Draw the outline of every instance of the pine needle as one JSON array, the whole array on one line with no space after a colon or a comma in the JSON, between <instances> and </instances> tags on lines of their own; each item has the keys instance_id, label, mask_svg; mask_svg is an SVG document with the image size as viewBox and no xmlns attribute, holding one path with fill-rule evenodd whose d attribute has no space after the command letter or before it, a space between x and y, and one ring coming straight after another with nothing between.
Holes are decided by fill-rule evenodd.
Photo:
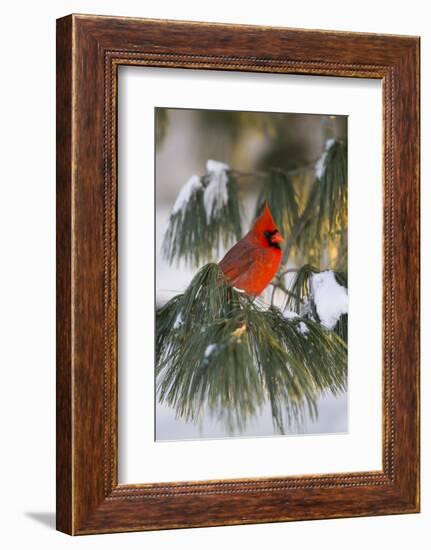
<instances>
[{"instance_id":1,"label":"pine needle","mask_svg":"<svg viewBox=\"0 0 431 550\"><path fill-rule=\"evenodd\" d=\"M256 218L262 213L265 203L267 202L276 224L282 235L289 236L298 220L299 214L299 210L297 198L294 186L288 174L280 170L272 170L268 175L265 182L262 187L257 203L255 217Z\"/></svg>"},{"instance_id":2,"label":"pine needle","mask_svg":"<svg viewBox=\"0 0 431 550\"><path fill-rule=\"evenodd\" d=\"M216 264L208 264L199 271L184 294L175 297L156 313L156 388L159 401L175 409L177 416L187 421L199 421L205 410L224 424L229 431L244 430L250 420L258 414L265 402L270 401L274 426L282 434L290 427L301 425L306 409L313 418L317 415L316 401L324 390L336 394L345 390L347 365L344 341L335 333L325 329L317 322L305 317L286 319L278 308L264 309L259 301L253 301L227 284Z\"/></svg>"},{"instance_id":3,"label":"pine needle","mask_svg":"<svg viewBox=\"0 0 431 550\"><path fill-rule=\"evenodd\" d=\"M162 249L164 255L171 264L182 259L188 264L196 267L218 255L222 246L226 248L241 238L241 214L236 181L231 174L228 174L227 190L228 194L228 199L224 208L212 212L208 215L204 202L204 193L205 187L208 183L208 177L204 176L200 179L202 187L190 197L183 209L171 214L168 227L165 234Z\"/></svg>"}]
</instances>

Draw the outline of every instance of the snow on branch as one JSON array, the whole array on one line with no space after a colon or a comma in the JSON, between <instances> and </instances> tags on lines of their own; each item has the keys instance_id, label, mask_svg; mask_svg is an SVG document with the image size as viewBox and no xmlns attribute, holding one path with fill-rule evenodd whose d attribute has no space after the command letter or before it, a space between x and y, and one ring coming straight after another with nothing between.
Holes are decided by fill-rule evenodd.
<instances>
[{"instance_id":1,"label":"snow on branch","mask_svg":"<svg viewBox=\"0 0 431 550\"><path fill-rule=\"evenodd\" d=\"M226 205L228 201L228 178L227 171L231 170L227 164L209 159L206 164L208 177L207 175L208 182L205 188L203 199L207 218L208 225L212 219L217 218L220 212Z\"/></svg>"},{"instance_id":2,"label":"snow on branch","mask_svg":"<svg viewBox=\"0 0 431 550\"><path fill-rule=\"evenodd\" d=\"M328 154L329 149L334 145L335 141L336 140L332 138L327 140L326 139L325 147L324 151L321 156L317 161L315 165L315 174L316 178L321 179L326 169L326 161Z\"/></svg>"},{"instance_id":3,"label":"snow on branch","mask_svg":"<svg viewBox=\"0 0 431 550\"><path fill-rule=\"evenodd\" d=\"M347 250L347 202L348 198L347 171L347 144L341 140L330 139L326 141L324 152L314 166L314 181L310 188L302 211L288 238L285 249L284 262L292 255L315 263L319 263L323 253L329 247L338 252L333 264L344 268Z\"/></svg>"},{"instance_id":4,"label":"snow on branch","mask_svg":"<svg viewBox=\"0 0 431 550\"><path fill-rule=\"evenodd\" d=\"M341 316L348 313L348 297L346 288L337 282L333 271L328 270L318 273L314 273L311 277L311 295L317 311L320 321L324 327L331 330L335 327Z\"/></svg>"},{"instance_id":5,"label":"snow on branch","mask_svg":"<svg viewBox=\"0 0 431 550\"><path fill-rule=\"evenodd\" d=\"M287 296L283 315L293 317L294 313L319 322L327 330L334 330L347 342L347 324L348 304L347 277L345 273L330 270L320 271L310 265L305 265L295 273L286 290Z\"/></svg>"},{"instance_id":6,"label":"snow on branch","mask_svg":"<svg viewBox=\"0 0 431 550\"><path fill-rule=\"evenodd\" d=\"M187 262L196 266L201 265L203 261L209 261L217 254L222 245L226 246L241 238L241 217L236 182L227 164L213 160L207 160L207 173L201 177L194 175L184 184L179 193L172 209L162 248L164 255L171 263L175 260L183 259Z\"/></svg>"},{"instance_id":7,"label":"snow on branch","mask_svg":"<svg viewBox=\"0 0 431 550\"><path fill-rule=\"evenodd\" d=\"M186 183L181 189L177 197L173 207L171 215L175 215L180 212L183 213L187 206L190 200L196 193L202 189L202 185L201 180L197 175L193 175Z\"/></svg>"},{"instance_id":8,"label":"snow on branch","mask_svg":"<svg viewBox=\"0 0 431 550\"><path fill-rule=\"evenodd\" d=\"M208 264L199 271L183 294L175 297L156 312L156 392L159 400L174 408L178 416L189 421L197 421L203 413L204 407L216 418L223 419L231 430L242 430L259 411L264 402L270 402L275 428L283 434L289 426L300 421L307 408L312 416L316 411L316 401L322 391L329 391L336 395L346 389L347 359L344 341L334 332L328 330L315 320L294 314L284 313L277 307L262 308L258 300L253 300L228 285L216 264Z\"/></svg>"}]
</instances>

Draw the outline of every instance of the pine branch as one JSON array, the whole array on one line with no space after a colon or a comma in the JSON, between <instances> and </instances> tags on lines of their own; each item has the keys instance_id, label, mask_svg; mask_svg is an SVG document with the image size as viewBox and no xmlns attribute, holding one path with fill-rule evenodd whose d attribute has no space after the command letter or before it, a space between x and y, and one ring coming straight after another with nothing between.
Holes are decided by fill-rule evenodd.
<instances>
[{"instance_id":1,"label":"pine branch","mask_svg":"<svg viewBox=\"0 0 431 550\"><path fill-rule=\"evenodd\" d=\"M339 393L345 390L347 375L347 314L336 315L336 323L325 326L319 314L312 288L313 277L322 273L313 265L320 265L322 252L334 248L336 252L332 265L336 283L347 288L347 150L344 143L330 140L318 162L313 164L316 178L309 182L310 165L291 171L272 170L268 172L244 173L216 162L217 172L194 177L180 193L171 215L162 250L171 263L183 259L194 266L213 259L222 246L226 247L242 237L240 207L236 177L257 177L262 186L256 208L257 216L266 200L286 241L282 267L274 280L270 308L258 299L253 301L227 284L217 265L208 264L198 272L184 293L176 296L156 312L156 388L159 401L173 407L180 418L196 422L207 413L226 425L229 431L244 430L250 420L260 413L265 403L270 402L274 426L281 433L301 424L306 412L313 418L317 415L316 401L323 392ZM219 208L218 195L208 193L208 187L215 182L214 177L219 178L223 208ZM285 294L283 312L273 305L277 288ZM301 268L286 267L291 256L307 263ZM287 285L285 276L294 274Z\"/></svg>"},{"instance_id":2,"label":"pine branch","mask_svg":"<svg viewBox=\"0 0 431 550\"><path fill-rule=\"evenodd\" d=\"M198 266L204 262L212 259L222 246L227 247L241 237L241 215L236 182L234 178L226 173L227 181L226 185L227 199L223 207L218 209L212 208L210 212L205 197L205 192L212 181L208 175L199 178L195 177L199 183L195 187L193 191L181 207L174 208L171 214L168 227L165 234L162 249L164 255L172 265L174 261L178 263L181 258L191 265Z\"/></svg>"},{"instance_id":3,"label":"pine branch","mask_svg":"<svg viewBox=\"0 0 431 550\"><path fill-rule=\"evenodd\" d=\"M225 168L224 173L227 180L227 197L223 208L208 211L206 196L212 177L210 172L200 178L196 176L194 189L179 207L173 209L163 243L163 253L170 263L183 259L191 265L199 266L205 261L210 261L219 253L222 246L226 248L242 237L241 218L241 207L238 194L237 177L255 177L261 181L261 188L256 208L255 217L259 215L266 200L269 204L273 215L287 243L284 248L283 265L287 265L288 260L293 253L302 261L308 262L319 259L323 249L334 246L339 250L337 265L342 268L347 265L347 148L343 141L328 140L326 149L318 161L289 171L274 169L267 172L243 172L218 163ZM301 213L300 205L304 202L305 180L298 186L298 179L305 178L313 167L316 175Z\"/></svg>"},{"instance_id":4,"label":"pine branch","mask_svg":"<svg viewBox=\"0 0 431 550\"><path fill-rule=\"evenodd\" d=\"M344 265L347 265L347 239L343 237L347 232L347 148L345 143L341 141L328 140L327 146L316 168L316 178L311 189L304 209L290 235L286 243L283 262L286 266L290 253L297 250L310 259L313 251L315 251L316 260L321 253L322 247L328 247L331 243L337 246L345 256Z\"/></svg>"},{"instance_id":5,"label":"pine branch","mask_svg":"<svg viewBox=\"0 0 431 550\"><path fill-rule=\"evenodd\" d=\"M275 428L282 433L291 426L300 424L307 409L312 417L316 415L316 400L324 390L336 394L346 389L346 356L344 343L336 333L327 330L317 322L304 316L287 317L276 307L265 309L259 300L251 300L228 285L216 264L209 264L198 272L184 294L175 297L157 312L156 325L156 367L158 400L174 408L178 417L197 422L206 408L230 430L243 430L251 418L257 415L266 401L270 402Z\"/></svg>"},{"instance_id":6,"label":"pine branch","mask_svg":"<svg viewBox=\"0 0 431 550\"><path fill-rule=\"evenodd\" d=\"M287 270L287 272L295 272L295 276L292 279L287 290L286 295L285 308L292 310L310 319L320 320L313 299L311 288L311 279L313 275L320 272L318 269L310 265L306 265L297 270ZM347 314L343 314L339 318L333 330L334 330L341 339L347 344L348 320ZM347 289L347 272L334 272L335 278L338 284Z\"/></svg>"},{"instance_id":7,"label":"pine branch","mask_svg":"<svg viewBox=\"0 0 431 550\"><path fill-rule=\"evenodd\" d=\"M275 169L276 170L283 173L286 177L290 177L303 174L312 170L313 170L320 157L302 166L287 170L283 170L279 168ZM235 178L268 178L270 172L266 171L246 172L239 170L235 169L231 169L230 172Z\"/></svg>"},{"instance_id":8,"label":"pine branch","mask_svg":"<svg viewBox=\"0 0 431 550\"><path fill-rule=\"evenodd\" d=\"M280 170L274 170L269 173L266 184L262 186L260 194L257 203L255 217L256 218L260 215L266 202L268 204L277 226L283 235L289 235L298 222L299 214L299 208L294 186L288 174Z\"/></svg>"}]
</instances>

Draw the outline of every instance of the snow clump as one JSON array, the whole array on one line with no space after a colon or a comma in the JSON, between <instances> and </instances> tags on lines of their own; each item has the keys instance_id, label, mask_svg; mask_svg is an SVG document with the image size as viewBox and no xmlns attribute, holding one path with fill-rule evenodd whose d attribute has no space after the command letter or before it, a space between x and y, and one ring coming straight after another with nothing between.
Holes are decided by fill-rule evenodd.
<instances>
[{"instance_id":1,"label":"snow clump","mask_svg":"<svg viewBox=\"0 0 431 550\"><path fill-rule=\"evenodd\" d=\"M326 141L325 146L325 150L321 156L317 161L315 165L315 174L316 178L321 179L326 169L326 164L325 166L327 155L329 150L335 142L335 139L331 138Z\"/></svg>"},{"instance_id":2,"label":"snow clump","mask_svg":"<svg viewBox=\"0 0 431 550\"><path fill-rule=\"evenodd\" d=\"M210 223L211 217L216 217L228 202L228 187L227 189L228 180L227 171L231 170L227 164L213 160L208 160L206 165L209 182L205 189L203 198L207 221L208 225Z\"/></svg>"},{"instance_id":3,"label":"snow clump","mask_svg":"<svg viewBox=\"0 0 431 550\"><path fill-rule=\"evenodd\" d=\"M322 325L328 329L332 330L337 323L341 315L348 313L348 296L346 288L341 285L337 282L333 271L329 270L313 274L310 281L311 285L312 298Z\"/></svg>"},{"instance_id":4,"label":"snow clump","mask_svg":"<svg viewBox=\"0 0 431 550\"><path fill-rule=\"evenodd\" d=\"M180 212L184 212L190 199L202 188L201 179L196 175L192 175L189 179L184 185L181 189L174 204L172 211L172 215L175 215Z\"/></svg>"}]
</instances>

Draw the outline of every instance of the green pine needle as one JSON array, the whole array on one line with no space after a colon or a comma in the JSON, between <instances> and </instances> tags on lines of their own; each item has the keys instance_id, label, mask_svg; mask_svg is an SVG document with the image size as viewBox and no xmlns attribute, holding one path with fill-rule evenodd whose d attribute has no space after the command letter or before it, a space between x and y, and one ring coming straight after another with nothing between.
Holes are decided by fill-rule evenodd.
<instances>
[{"instance_id":1,"label":"green pine needle","mask_svg":"<svg viewBox=\"0 0 431 550\"><path fill-rule=\"evenodd\" d=\"M330 242L334 242L339 245L343 243L347 249L347 241L341 242L341 232L347 230L347 148L345 142L335 141L325 153L325 157L322 176L314 181L305 206L300 229L297 233L295 243L297 247L303 251L310 250L320 250Z\"/></svg>"},{"instance_id":2,"label":"green pine needle","mask_svg":"<svg viewBox=\"0 0 431 550\"><path fill-rule=\"evenodd\" d=\"M311 291L310 280L312 275L319 272L317 268L310 265L304 265L295 274L287 288L285 306L286 309L293 311L304 316L309 319L318 320L318 316L313 302L311 298ZM333 330L347 345L348 331L348 314L342 314ZM335 278L338 284L347 288L347 272L334 272Z\"/></svg>"},{"instance_id":3,"label":"green pine needle","mask_svg":"<svg viewBox=\"0 0 431 550\"><path fill-rule=\"evenodd\" d=\"M291 232L287 235L284 253L284 264L289 257L295 256L297 262L319 264L323 255L329 248L338 250L333 266L344 270L347 266L347 145L342 141L334 141L322 157L322 173L320 178L316 176L308 191L308 195L304 198L305 190L309 187L304 181L301 187L302 193L301 201L304 205ZM280 208L288 208L284 203Z\"/></svg>"},{"instance_id":4,"label":"green pine needle","mask_svg":"<svg viewBox=\"0 0 431 550\"><path fill-rule=\"evenodd\" d=\"M294 186L288 174L280 170L272 170L269 174L265 182L262 187L257 203L255 217L257 218L263 210L265 203L268 203L271 213L281 234L286 236L290 235L298 220L299 214L299 208Z\"/></svg>"},{"instance_id":5,"label":"green pine needle","mask_svg":"<svg viewBox=\"0 0 431 550\"><path fill-rule=\"evenodd\" d=\"M229 286L216 264L209 263L198 272L184 293L175 297L156 312L156 388L158 400L174 409L178 417L188 421L199 422L207 413L224 425L229 432L245 430L249 422L261 412L265 404L269 402L275 430L282 434L302 424L306 413L313 419L317 416L317 399L326 392L337 394L346 390L347 378L347 315L342 315L331 332L320 324L310 291L310 277L320 270L310 264L320 265L322 255L335 250L333 265L337 283L347 287L347 149L345 142L334 141L322 156L322 174L311 183L306 171L292 179L289 174L280 170L272 170L265 176L256 207L256 217L267 201L278 227L287 241L283 261L285 266L290 253L305 264L295 275L287 289L280 273L275 281L286 295L284 309L295 312L299 316L284 315L277 307L265 307L259 299L253 300ZM208 175L200 178L202 187L194 192L183 209L171 215L162 250L171 264L182 259L195 267L213 259L220 251L241 238L241 211L234 171L228 171L228 201L224 208L212 211L208 221L204 203L204 190L208 183Z\"/></svg>"},{"instance_id":6,"label":"green pine needle","mask_svg":"<svg viewBox=\"0 0 431 550\"><path fill-rule=\"evenodd\" d=\"M216 264L208 264L198 272L184 294L177 296L156 312L156 388L159 401L175 409L177 416L185 420L198 422L206 410L224 424L229 431L244 430L248 422L260 412L265 402L270 402L275 429L282 434L292 425L300 425L306 409L313 418L317 415L316 402L321 393L328 391L337 394L346 388L346 356L344 343L335 332L328 331L315 321L302 317L286 320L278 308L265 309L259 300L253 300L228 285Z\"/></svg>"},{"instance_id":7,"label":"green pine needle","mask_svg":"<svg viewBox=\"0 0 431 550\"><path fill-rule=\"evenodd\" d=\"M228 198L225 207L220 209L216 212L212 211L208 221L204 203L204 190L209 181L207 175L201 178L202 187L191 196L184 208L175 213L171 214L168 227L165 234L162 249L164 255L171 264L182 259L187 263L196 267L218 255L222 246L226 248L241 238L241 214L236 181L231 174L227 172L228 178L227 186Z\"/></svg>"}]
</instances>

